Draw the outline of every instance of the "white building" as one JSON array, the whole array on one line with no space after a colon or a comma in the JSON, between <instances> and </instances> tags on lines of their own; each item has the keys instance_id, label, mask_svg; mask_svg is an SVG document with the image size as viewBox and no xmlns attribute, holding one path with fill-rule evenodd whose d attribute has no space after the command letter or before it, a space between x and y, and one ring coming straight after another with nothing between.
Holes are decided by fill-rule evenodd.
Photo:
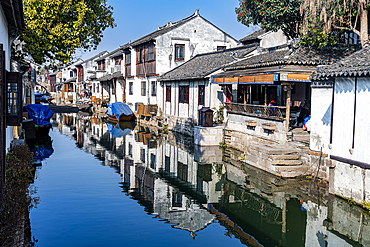
<instances>
[{"instance_id":1,"label":"white building","mask_svg":"<svg viewBox=\"0 0 370 247\"><path fill-rule=\"evenodd\" d=\"M163 86L165 94L160 105L163 105L163 116L169 127L181 132L189 130L192 136L192 126L199 120L198 111L203 107L207 107L212 109L220 107L224 101L224 97L223 88L217 84L211 84L211 75L221 71L221 68L226 65L235 62L256 50L257 46L255 44L207 53L199 54L183 64L166 73L158 79Z\"/></svg>"},{"instance_id":2,"label":"white building","mask_svg":"<svg viewBox=\"0 0 370 247\"><path fill-rule=\"evenodd\" d=\"M22 87L21 75L16 73L11 73L11 50L13 42L17 36L17 32L24 28L23 9L23 5L21 0L12 1L8 0L1 0L0 3L0 93L0 132L0 163L5 165L5 150L10 147L10 143L13 139L14 135L14 131L13 127L6 127L9 126L19 126L22 118L22 96ZM13 91L8 94L16 97L10 98L3 92L7 92L6 87L9 82L16 84L15 87L12 87ZM1 182L5 182L5 171L2 169Z\"/></svg>"},{"instance_id":3,"label":"white building","mask_svg":"<svg viewBox=\"0 0 370 247\"><path fill-rule=\"evenodd\" d=\"M322 151L330 156L332 163L329 173L330 192L345 198L351 198L359 203L370 201L370 154L367 149L370 143L370 133L368 129L369 114L370 82L370 46L367 47L347 57L332 65L319 68L312 76L312 105L311 110L312 114L311 118L312 122L311 127L312 131L311 136L310 149L316 151Z\"/></svg>"},{"instance_id":4,"label":"white building","mask_svg":"<svg viewBox=\"0 0 370 247\"><path fill-rule=\"evenodd\" d=\"M198 54L215 51L219 49L231 48L237 45L238 41L212 24L201 16L197 10L194 14L186 18L176 22L169 22L163 26L159 26L157 30L132 42L129 43L122 47L125 54L125 73L124 73L126 85L126 102L136 111L136 104L147 104L158 105L159 111L163 111L163 92L164 88L158 83L157 78L172 69L182 64Z\"/></svg>"}]
</instances>

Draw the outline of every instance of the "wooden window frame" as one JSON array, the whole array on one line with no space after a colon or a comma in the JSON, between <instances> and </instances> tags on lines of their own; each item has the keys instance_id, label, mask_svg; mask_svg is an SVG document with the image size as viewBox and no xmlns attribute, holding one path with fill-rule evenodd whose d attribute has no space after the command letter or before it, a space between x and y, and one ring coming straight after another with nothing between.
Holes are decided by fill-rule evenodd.
<instances>
[{"instance_id":1,"label":"wooden window frame","mask_svg":"<svg viewBox=\"0 0 370 247\"><path fill-rule=\"evenodd\" d=\"M155 59L155 48L154 44L152 44L147 47L148 53L148 61L154 61ZM152 47L152 51L151 49Z\"/></svg>"},{"instance_id":2,"label":"wooden window frame","mask_svg":"<svg viewBox=\"0 0 370 247\"><path fill-rule=\"evenodd\" d=\"M146 96L146 81L141 81L141 96Z\"/></svg>"},{"instance_id":3,"label":"wooden window frame","mask_svg":"<svg viewBox=\"0 0 370 247\"><path fill-rule=\"evenodd\" d=\"M189 87L188 85L186 86L179 86L179 103L181 103L188 104L189 102Z\"/></svg>"},{"instance_id":4,"label":"wooden window frame","mask_svg":"<svg viewBox=\"0 0 370 247\"><path fill-rule=\"evenodd\" d=\"M121 65L122 57L122 55L121 55L114 57L114 65Z\"/></svg>"},{"instance_id":5,"label":"wooden window frame","mask_svg":"<svg viewBox=\"0 0 370 247\"><path fill-rule=\"evenodd\" d=\"M185 59L185 44L175 44L175 61L184 61ZM182 55L181 52L181 48L182 50Z\"/></svg>"},{"instance_id":6,"label":"wooden window frame","mask_svg":"<svg viewBox=\"0 0 370 247\"><path fill-rule=\"evenodd\" d=\"M205 85L199 85L198 88L198 105L203 105L204 107L205 103Z\"/></svg>"},{"instance_id":7,"label":"wooden window frame","mask_svg":"<svg viewBox=\"0 0 370 247\"><path fill-rule=\"evenodd\" d=\"M126 55L125 53L125 60L126 58L125 63L127 65L131 65L131 53L127 53Z\"/></svg>"},{"instance_id":8,"label":"wooden window frame","mask_svg":"<svg viewBox=\"0 0 370 247\"><path fill-rule=\"evenodd\" d=\"M166 86L166 102L171 102L171 86Z\"/></svg>"},{"instance_id":9,"label":"wooden window frame","mask_svg":"<svg viewBox=\"0 0 370 247\"><path fill-rule=\"evenodd\" d=\"M22 112L23 107L22 86L22 75L18 72L6 72L6 95L7 93L6 102L6 122L8 126L18 126L21 124L23 111ZM10 97L12 94L16 96L14 97ZM11 102L11 99L13 99L13 102ZM9 111L12 110L11 112Z\"/></svg>"}]
</instances>

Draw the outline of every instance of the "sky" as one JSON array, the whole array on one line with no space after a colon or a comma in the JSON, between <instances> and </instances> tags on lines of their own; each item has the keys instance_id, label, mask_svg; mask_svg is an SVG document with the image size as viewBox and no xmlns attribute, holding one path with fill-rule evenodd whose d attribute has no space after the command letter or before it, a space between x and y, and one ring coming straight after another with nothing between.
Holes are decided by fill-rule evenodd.
<instances>
[{"instance_id":1,"label":"sky","mask_svg":"<svg viewBox=\"0 0 370 247\"><path fill-rule=\"evenodd\" d=\"M162 26L171 21L178 21L192 15L198 8L200 15L222 30L238 40L259 29L256 27L248 27L238 22L236 18L235 8L239 5L239 0L185 0L181 1L177 0L139 0L107 0L107 3L113 7L113 16L117 25L114 29L110 28L104 31L104 36L97 50L85 53L81 51L76 51L76 56L85 60L105 50L109 52L118 48L119 46L135 40L157 30L158 25Z\"/></svg>"}]
</instances>

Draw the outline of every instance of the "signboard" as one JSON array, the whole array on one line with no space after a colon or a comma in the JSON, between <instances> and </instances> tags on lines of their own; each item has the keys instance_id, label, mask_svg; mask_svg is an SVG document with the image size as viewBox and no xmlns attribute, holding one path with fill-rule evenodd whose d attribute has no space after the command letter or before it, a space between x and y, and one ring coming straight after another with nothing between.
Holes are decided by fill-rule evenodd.
<instances>
[{"instance_id":1,"label":"signboard","mask_svg":"<svg viewBox=\"0 0 370 247\"><path fill-rule=\"evenodd\" d=\"M288 81L288 74L280 74L280 81Z\"/></svg>"}]
</instances>

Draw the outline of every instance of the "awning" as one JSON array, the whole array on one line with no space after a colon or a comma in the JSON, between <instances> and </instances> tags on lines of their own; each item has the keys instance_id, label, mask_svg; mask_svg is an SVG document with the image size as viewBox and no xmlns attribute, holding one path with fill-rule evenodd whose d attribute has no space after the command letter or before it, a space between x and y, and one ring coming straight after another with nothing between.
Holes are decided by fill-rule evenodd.
<instances>
[{"instance_id":1,"label":"awning","mask_svg":"<svg viewBox=\"0 0 370 247\"><path fill-rule=\"evenodd\" d=\"M216 84L258 84L262 85L271 84L279 84L282 82L310 82L309 78L310 74L306 74L284 73L264 74L248 75L240 75L240 76L229 74L226 72L213 76L211 79L211 83Z\"/></svg>"},{"instance_id":2,"label":"awning","mask_svg":"<svg viewBox=\"0 0 370 247\"><path fill-rule=\"evenodd\" d=\"M274 74L268 74L264 75L251 75L247 76L229 77L215 77L211 78L211 83L216 84L274 84L274 78L275 78Z\"/></svg>"}]
</instances>

